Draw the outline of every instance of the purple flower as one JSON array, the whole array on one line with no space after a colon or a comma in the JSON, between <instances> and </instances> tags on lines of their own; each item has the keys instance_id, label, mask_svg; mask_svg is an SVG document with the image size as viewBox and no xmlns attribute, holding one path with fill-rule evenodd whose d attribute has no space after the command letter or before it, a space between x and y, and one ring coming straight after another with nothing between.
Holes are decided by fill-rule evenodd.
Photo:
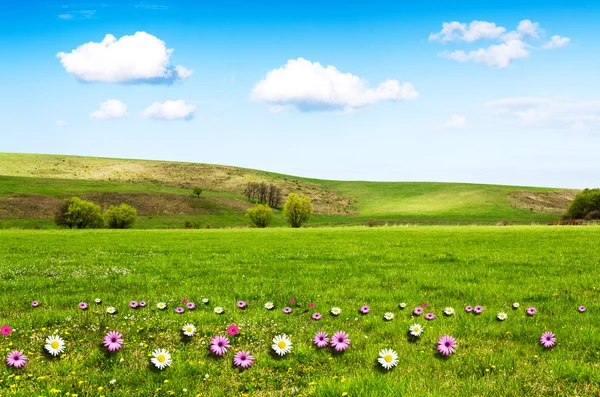
<instances>
[{"instance_id":1,"label":"purple flower","mask_svg":"<svg viewBox=\"0 0 600 397\"><path fill-rule=\"evenodd\" d=\"M435 314L431 313L428 313L425 315L425 319L428 320L432 320L436 318Z\"/></svg>"},{"instance_id":2,"label":"purple flower","mask_svg":"<svg viewBox=\"0 0 600 397\"><path fill-rule=\"evenodd\" d=\"M130 308L134 309L138 307L138 302L134 301L131 301L129 304Z\"/></svg>"},{"instance_id":3,"label":"purple flower","mask_svg":"<svg viewBox=\"0 0 600 397\"><path fill-rule=\"evenodd\" d=\"M360 307L360 313L363 314L367 314L371 311L370 310L369 306L365 306L367 305Z\"/></svg>"},{"instance_id":4,"label":"purple flower","mask_svg":"<svg viewBox=\"0 0 600 397\"><path fill-rule=\"evenodd\" d=\"M240 351L234 355L233 362L235 366L241 367L245 369L250 367L254 363L255 357L251 356L249 351Z\"/></svg>"},{"instance_id":5,"label":"purple flower","mask_svg":"<svg viewBox=\"0 0 600 397\"><path fill-rule=\"evenodd\" d=\"M283 313L288 314L292 312L292 309L288 307L286 307L282 309L282 311Z\"/></svg>"},{"instance_id":6,"label":"purple flower","mask_svg":"<svg viewBox=\"0 0 600 397\"><path fill-rule=\"evenodd\" d=\"M322 318L322 314L318 313L314 313L312 316L313 321L314 320L318 320L317 321L321 319Z\"/></svg>"},{"instance_id":7,"label":"purple flower","mask_svg":"<svg viewBox=\"0 0 600 397\"><path fill-rule=\"evenodd\" d=\"M424 304L423 302L421 306L424 308L429 306L428 303L425 302Z\"/></svg>"},{"instance_id":8,"label":"purple flower","mask_svg":"<svg viewBox=\"0 0 600 397\"><path fill-rule=\"evenodd\" d=\"M342 331L338 331L332 336L331 341L331 347L333 347L336 351L340 352L341 351L345 351L349 346L351 341L348 338L348 334Z\"/></svg>"},{"instance_id":9,"label":"purple flower","mask_svg":"<svg viewBox=\"0 0 600 397\"><path fill-rule=\"evenodd\" d=\"M295 303L295 299L293 298L292 298L288 301L291 303Z\"/></svg>"},{"instance_id":10,"label":"purple flower","mask_svg":"<svg viewBox=\"0 0 600 397\"><path fill-rule=\"evenodd\" d=\"M239 327L237 327L234 323L227 328L227 332L230 336L234 336L238 334L239 332Z\"/></svg>"},{"instance_id":11,"label":"purple flower","mask_svg":"<svg viewBox=\"0 0 600 397\"><path fill-rule=\"evenodd\" d=\"M423 313L423 309L420 307L416 307L415 309L414 307L413 313L414 315L419 316Z\"/></svg>"},{"instance_id":12,"label":"purple flower","mask_svg":"<svg viewBox=\"0 0 600 397\"><path fill-rule=\"evenodd\" d=\"M210 340L210 345L209 349L216 355L220 356L226 353L228 348L230 347L229 341L226 337L219 335L214 337Z\"/></svg>"},{"instance_id":13,"label":"purple flower","mask_svg":"<svg viewBox=\"0 0 600 397\"><path fill-rule=\"evenodd\" d=\"M310 303L309 306L309 308L314 308L315 307L315 303Z\"/></svg>"},{"instance_id":14,"label":"purple flower","mask_svg":"<svg viewBox=\"0 0 600 397\"><path fill-rule=\"evenodd\" d=\"M466 312L469 313L473 311L473 307L471 306L466 306L465 309Z\"/></svg>"},{"instance_id":15,"label":"purple flower","mask_svg":"<svg viewBox=\"0 0 600 397\"><path fill-rule=\"evenodd\" d=\"M175 313L180 314L184 313L184 309L180 307L176 308L174 310Z\"/></svg>"},{"instance_id":16,"label":"purple flower","mask_svg":"<svg viewBox=\"0 0 600 397\"><path fill-rule=\"evenodd\" d=\"M37 307L39 306L39 302L37 301L32 301L31 305L33 306L31 307Z\"/></svg>"},{"instance_id":17,"label":"purple flower","mask_svg":"<svg viewBox=\"0 0 600 397\"><path fill-rule=\"evenodd\" d=\"M319 332L313 337L313 342L318 348L322 348L327 346L329 342L329 339L327 334L323 332Z\"/></svg>"},{"instance_id":18,"label":"purple flower","mask_svg":"<svg viewBox=\"0 0 600 397\"><path fill-rule=\"evenodd\" d=\"M529 316L534 316L537 311L535 307L529 307L528 309L527 307L526 314Z\"/></svg>"},{"instance_id":19,"label":"purple flower","mask_svg":"<svg viewBox=\"0 0 600 397\"><path fill-rule=\"evenodd\" d=\"M112 331L105 335L103 339L103 345L108 348L109 351L114 352L112 351L117 351L121 349L123 345L123 335L119 333L116 331Z\"/></svg>"},{"instance_id":20,"label":"purple flower","mask_svg":"<svg viewBox=\"0 0 600 397\"><path fill-rule=\"evenodd\" d=\"M0 333L4 336L10 335L12 332L12 328L8 325L3 325L0 329Z\"/></svg>"},{"instance_id":21,"label":"purple flower","mask_svg":"<svg viewBox=\"0 0 600 397\"><path fill-rule=\"evenodd\" d=\"M586 307L584 306L579 306L578 309L578 311L582 313L586 311Z\"/></svg>"},{"instance_id":22,"label":"purple flower","mask_svg":"<svg viewBox=\"0 0 600 397\"><path fill-rule=\"evenodd\" d=\"M186 306L189 310L193 310L197 307L196 306L194 302L188 302L187 301Z\"/></svg>"},{"instance_id":23,"label":"purple flower","mask_svg":"<svg viewBox=\"0 0 600 397\"><path fill-rule=\"evenodd\" d=\"M550 348L554 346L556 342L556 338L554 334L551 332L545 332L540 338L540 343L546 348Z\"/></svg>"},{"instance_id":24,"label":"purple flower","mask_svg":"<svg viewBox=\"0 0 600 397\"><path fill-rule=\"evenodd\" d=\"M24 367L28 360L28 357L24 355L22 351L20 351L14 350L9 353L6 359L7 365L11 366L15 368L19 368Z\"/></svg>"},{"instance_id":25,"label":"purple flower","mask_svg":"<svg viewBox=\"0 0 600 397\"><path fill-rule=\"evenodd\" d=\"M188 299L186 298L182 298L181 301L183 303L187 303L188 301Z\"/></svg>"},{"instance_id":26,"label":"purple flower","mask_svg":"<svg viewBox=\"0 0 600 397\"><path fill-rule=\"evenodd\" d=\"M80 302L82 303L78 303L80 304L78 305L81 310L85 310L88 309L88 304L85 302Z\"/></svg>"},{"instance_id":27,"label":"purple flower","mask_svg":"<svg viewBox=\"0 0 600 397\"><path fill-rule=\"evenodd\" d=\"M140 301L139 304L140 307L145 307L147 306L147 302L145 301Z\"/></svg>"},{"instance_id":28,"label":"purple flower","mask_svg":"<svg viewBox=\"0 0 600 397\"><path fill-rule=\"evenodd\" d=\"M247 305L245 301L238 301L237 303L237 307L241 309L245 309Z\"/></svg>"},{"instance_id":29,"label":"purple flower","mask_svg":"<svg viewBox=\"0 0 600 397\"><path fill-rule=\"evenodd\" d=\"M437 344L438 342L437 350L442 354L446 356L448 356L454 353L457 346L455 338L449 335L445 335L438 339Z\"/></svg>"},{"instance_id":30,"label":"purple flower","mask_svg":"<svg viewBox=\"0 0 600 397\"><path fill-rule=\"evenodd\" d=\"M473 310L475 314L481 314L484 310L484 308L482 306L478 305L479 306L475 306Z\"/></svg>"}]
</instances>

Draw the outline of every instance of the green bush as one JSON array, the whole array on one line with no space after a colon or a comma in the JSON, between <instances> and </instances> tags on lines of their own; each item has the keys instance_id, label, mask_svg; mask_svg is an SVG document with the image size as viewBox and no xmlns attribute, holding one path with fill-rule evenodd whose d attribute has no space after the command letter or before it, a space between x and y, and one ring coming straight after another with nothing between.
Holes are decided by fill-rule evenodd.
<instances>
[{"instance_id":1,"label":"green bush","mask_svg":"<svg viewBox=\"0 0 600 397\"><path fill-rule=\"evenodd\" d=\"M314 209L312 205L309 197L304 195L300 196L294 193L290 193L284 205L284 215L288 220L289 223L292 228L299 228L310 219L311 216Z\"/></svg>"},{"instance_id":2,"label":"green bush","mask_svg":"<svg viewBox=\"0 0 600 397\"><path fill-rule=\"evenodd\" d=\"M194 187L193 190L193 194L197 196L199 198L201 194L203 191L204 190L200 187Z\"/></svg>"},{"instance_id":3,"label":"green bush","mask_svg":"<svg viewBox=\"0 0 600 397\"><path fill-rule=\"evenodd\" d=\"M246 215L250 220L255 227L264 228L270 223L272 215L272 209L268 205L264 204L258 204L254 207L250 208L246 211Z\"/></svg>"},{"instance_id":4,"label":"green bush","mask_svg":"<svg viewBox=\"0 0 600 397\"><path fill-rule=\"evenodd\" d=\"M131 228L134 224L136 220L137 214L137 210L131 206L124 203L119 206L110 206L108 210L104 214L104 222L107 228L116 229L120 229Z\"/></svg>"},{"instance_id":5,"label":"green bush","mask_svg":"<svg viewBox=\"0 0 600 397\"><path fill-rule=\"evenodd\" d=\"M83 200L77 197L74 197L66 201L60 207L56 216L55 221L58 226L65 226L71 228L83 229L88 228L101 228L103 225L103 220L100 207L91 202Z\"/></svg>"},{"instance_id":6,"label":"green bush","mask_svg":"<svg viewBox=\"0 0 600 397\"><path fill-rule=\"evenodd\" d=\"M567 212L568 216L573 219L583 219L589 212L600 210L600 189L596 188L597 189L586 189L582 192L577 195L571 203Z\"/></svg>"}]
</instances>

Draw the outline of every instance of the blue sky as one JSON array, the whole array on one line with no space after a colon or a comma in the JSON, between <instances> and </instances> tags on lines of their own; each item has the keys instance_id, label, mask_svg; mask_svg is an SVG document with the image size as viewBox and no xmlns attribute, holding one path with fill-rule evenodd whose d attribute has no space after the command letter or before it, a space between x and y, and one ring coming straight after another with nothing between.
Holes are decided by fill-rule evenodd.
<instances>
[{"instance_id":1,"label":"blue sky","mask_svg":"<svg viewBox=\"0 0 600 397\"><path fill-rule=\"evenodd\" d=\"M242 166L304 176L334 179L411 181L449 181L568 187L595 187L599 185L600 147L600 25L600 5L594 2L510 1L495 4L479 1L444 2L272 1L105 1L100 3L67 1L0 2L0 44L3 48L0 69L0 151L48 153L188 161Z\"/></svg>"}]
</instances>

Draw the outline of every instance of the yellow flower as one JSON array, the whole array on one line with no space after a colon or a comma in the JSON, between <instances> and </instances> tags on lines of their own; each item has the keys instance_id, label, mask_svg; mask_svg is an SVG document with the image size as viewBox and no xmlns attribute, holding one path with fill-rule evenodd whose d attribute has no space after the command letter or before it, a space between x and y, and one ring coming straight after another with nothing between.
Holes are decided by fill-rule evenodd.
<instances>
[{"instance_id":1,"label":"yellow flower","mask_svg":"<svg viewBox=\"0 0 600 397\"><path fill-rule=\"evenodd\" d=\"M101 386L100 387L99 386L97 390L99 391L102 391L103 389L103 387Z\"/></svg>"},{"instance_id":2,"label":"yellow flower","mask_svg":"<svg viewBox=\"0 0 600 397\"><path fill-rule=\"evenodd\" d=\"M168 383L169 381L170 380L166 379L165 378L164 383Z\"/></svg>"},{"instance_id":3,"label":"yellow flower","mask_svg":"<svg viewBox=\"0 0 600 397\"><path fill-rule=\"evenodd\" d=\"M342 397L348 396L348 393L347 392L343 392L342 395Z\"/></svg>"}]
</instances>

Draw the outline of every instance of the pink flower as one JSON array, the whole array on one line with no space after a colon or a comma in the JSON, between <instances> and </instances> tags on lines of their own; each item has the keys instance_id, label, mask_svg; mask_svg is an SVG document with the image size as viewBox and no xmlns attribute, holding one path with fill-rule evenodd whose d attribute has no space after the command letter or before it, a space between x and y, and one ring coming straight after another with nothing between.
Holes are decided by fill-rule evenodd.
<instances>
[{"instance_id":1,"label":"pink flower","mask_svg":"<svg viewBox=\"0 0 600 397\"><path fill-rule=\"evenodd\" d=\"M537 311L535 307L529 307L528 309L527 307L526 314L529 316L534 316Z\"/></svg>"},{"instance_id":2,"label":"pink flower","mask_svg":"<svg viewBox=\"0 0 600 397\"><path fill-rule=\"evenodd\" d=\"M228 348L231 348L229 340L225 337L219 335L214 337L210 340L210 345L209 349L216 355L220 356L226 353Z\"/></svg>"},{"instance_id":3,"label":"pink flower","mask_svg":"<svg viewBox=\"0 0 600 397\"><path fill-rule=\"evenodd\" d=\"M465 309L466 312L469 313L473 311L473 307L471 306L466 306Z\"/></svg>"},{"instance_id":4,"label":"pink flower","mask_svg":"<svg viewBox=\"0 0 600 397\"><path fill-rule=\"evenodd\" d=\"M187 303L188 301L188 299L186 298L182 298L181 302L183 303Z\"/></svg>"},{"instance_id":5,"label":"pink flower","mask_svg":"<svg viewBox=\"0 0 600 397\"><path fill-rule=\"evenodd\" d=\"M351 341L348 338L348 334L342 331L338 331L332 336L331 341L331 345L337 352L344 351L349 347Z\"/></svg>"},{"instance_id":6,"label":"pink flower","mask_svg":"<svg viewBox=\"0 0 600 397\"><path fill-rule=\"evenodd\" d=\"M245 309L247 305L245 301L238 301L237 303L237 307L241 309Z\"/></svg>"},{"instance_id":7,"label":"pink flower","mask_svg":"<svg viewBox=\"0 0 600 397\"><path fill-rule=\"evenodd\" d=\"M295 303L295 299L293 298L292 298L288 301L291 303Z\"/></svg>"},{"instance_id":8,"label":"pink flower","mask_svg":"<svg viewBox=\"0 0 600 397\"><path fill-rule=\"evenodd\" d=\"M227 328L227 333L232 336L234 336L238 334L239 333L239 329L234 323Z\"/></svg>"},{"instance_id":9,"label":"pink flower","mask_svg":"<svg viewBox=\"0 0 600 397\"><path fill-rule=\"evenodd\" d=\"M0 333L5 336L11 334L12 330L12 328L8 325L3 325L0 329Z\"/></svg>"},{"instance_id":10,"label":"pink flower","mask_svg":"<svg viewBox=\"0 0 600 397\"><path fill-rule=\"evenodd\" d=\"M322 314L318 313L315 313L311 316L313 320L317 320L317 321L321 319L322 318Z\"/></svg>"},{"instance_id":11,"label":"pink flower","mask_svg":"<svg viewBox=\"0 0 600 397\"><path fill-rule=\"evenodd\" d=\"M425 319L430 320L432 320L436 318L435 314L431 313L428 313L425 315Z\"/></svg>"},{"instance_id":12,"label":"pink flower","mask_svg":"<svg viewBox=\"0 0 600 397\"><path fill-rule=\"evenodd\" d=\"M140 307L145 307L147 306L147 302L145 301L140 301L139 304Z\"/></svg>"},{"instance_id":13,"label":"pink flower","mask_svg":"<svg viewBox=\"0 0 600 397\"><path fill-rule=\"evenodd\" d=\"M363 314L367 314L371 311L370 310L369 306L365 305L360 308L360 313Z\"/></svg>"},{"instance_id":14,"label":"pink flower","mask_svg":"<svg viewBox=\"0 0 600 397\"><path fill-rule=\"evenodd\" d=\"M437 344L438 342L437 350L442 354L446 356L448 356L454 353L457 346L455 338L449 335L445 335L438 339Z\"/></svg>"},{"instance_id":15,"label":"pink flower","mask_svg":"<svg viewBox=\"0 0 600 397\"><path fill-rule=\"evenodd\" d=\"M322 348L327 346L329 342L329 339L327 334L323 332L320 332L315 335L313 339L313 343L319 348Z\"/></svg>"},{"instance_id":16,"label":"pink flower","mask_svg":"<svg viewBox=\"0 0 600 397\"><path fill-rule=\"evenodd\" d=\"M285 308L284 309L283 307L282 312L286 314L290 314L292 311L292 309L288 307Z\"/></svg>"},{"instance_id":17,"label":"pink flower","mask_svg":"<svg viewBox=\"0 0 600 397\"><path fill-rule=\"evenodd\" d=\"M314 308L315 307L315 303L310 303L309 306L309 308Z\"/></svg>"},{"instance_id":18,"label":"pink flower","mask_svg":"<svg viewBox=\"0 0 600 397\"><path fill-rule=\"evenodd\" d=\"M80 302L82 303L78 303L80 304L78 305L81 310L85 310L88 309L88 304L85 302Z\"/></svg>"},{"instance_id":19,"label":"pink flower","mask_svg":"<svg viewBox=\"0 0 600 397\"><path fill-rule=\"evenodd\" d=\"M33 306L31 307L37 307L39 306L39 302L37 301L32 301L31 305Z\"/></svg>"},{"instance_id":20,"label":"pink flower","mask_svg":"<svg viewBox=\"0 0 600 397\"><path fill-rule=\"evenodd\" d=\"M554 334L551 332L545 332L540 338L540 343L546 348L550 348L554 346L556 342L556 338Z\"/></svg>"},{"instance_id":21,"label":"pink flower","mask_svg":"<svg viewBox=\"0 0 600 397\"><path fill-rule=\"evenodd\" d=\"M233 362L235 366L241 367L245 369L248 368L253 365L255 358L255 357L250 355L250 352L246 351L240 351L234 355Z\"/></svg>"},{"instance_id":22,"label":"pink flower","mask_svg":"<svg viewBox=\"0 0 600 397\"><path fill-rule=\"evenodd\" d=\"M130 308L134 309L138 307L138 302L136 301L131 301L129 304Z\"/></svg>"},{"instance_id":23,"label":"pink flower","mask_svg":"<svg viewBox=\"0 0 600 397\"><path fill-rule=\"evenodd\" d=\"M188 302L187 301L186 306L189 310L193 310L197 307L196 306L194 302Z\"/></svg>"},{"instance_id":24,"label":"pink flower","mask_svg":"<svg viewBox=\"0 0 600 397\"><path fill-rule=\"evenodd\" d=\"M579 306L578 309L578 311L582 313L586 311L586 307L584 306Z\"/></svg>"},{"instance_id":25,"label":"pink flower","mask_svg":"<svg viewBox=\"0 0 600 397\"><path fill-rule=\"evenodd\" d=\"M481 306L479 305L474 307L474 313L477 314L481 314L484 310L485 309Z\"/></svg>"},{"instance_id":26,"label":"pink flower","mask_svg":"<svg viewBox=\"0 0 600 397\"><path fill-rule=\"evenodd\" d=\"M413 314L419 316L423 313L423 309L420 307L416 307L415 309L414 307Z\"/></svg>"},{"instance_id":27,"label":"pink flower","mask_svg":"<svg viewBox=\"0 0 600 397\"><path fill-rule=\"evenodd\" d=\"M428 303L426 303L426 302L421 305L423 308L430 306L428 304Z\"/></svg>"},{"instance_id":28,"label":"pink flower","mask_svg":"<svg viewBox=\"0 0 600 397\"><path fill-rule=\"evenodd\" d=\"M184 309L180 307L176 308L174 310L175 313L180 314L184 313Z\"/></svg>"},{"instance_id":29,"label":"pink flower","mask_svg":"<svg viewBox=\"0 0 600 397\"><path fill-rule=\"evenodd\" d=\"M112 351L117 351L121 349L123 345L123 335L119 333L116 331L112 331L105 335L103 339L103 345L108 348L109 351L114 352Z\"/></svg>"},{"instance_id":30,"label":"pink flower","mask_svg":"<svg viewBox=\"0 0 600 397\"><path fill-rule=\"evenodd\" d=\"M15 368L19 368L24 367L28 360L28 357L23 355L23 352L21 351L14 350L9 353L6 359L7 364Z\"/></svg>"}]
</instances>

